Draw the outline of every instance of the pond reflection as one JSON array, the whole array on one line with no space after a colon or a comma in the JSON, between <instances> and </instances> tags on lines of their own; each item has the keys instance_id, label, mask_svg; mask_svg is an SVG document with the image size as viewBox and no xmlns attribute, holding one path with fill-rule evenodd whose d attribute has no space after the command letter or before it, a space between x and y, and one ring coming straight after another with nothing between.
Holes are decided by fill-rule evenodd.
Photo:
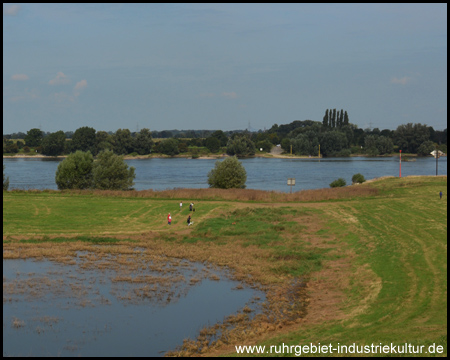
<instances>
[{"instance_id":1,"label":"pond reflection","mask_svg":"<svg viewBox=\"0 0 450 360\"><path fill-rule=\"evenodd\" d=\"M3 356L161 356L166 352L174 349L189 337L194 339L205 326L211 326L246 306L258 311L260 303L265 299L263 292L244 286L237 281L230 280L229 275L209 265L164 257L154 257L151 262L144 256L131 258L126 255L101 255L89 252L78 252L76 259L68 259L63 263L46 260L39 261L16 259L3 260Z\"/></svg>"}]
</instances>

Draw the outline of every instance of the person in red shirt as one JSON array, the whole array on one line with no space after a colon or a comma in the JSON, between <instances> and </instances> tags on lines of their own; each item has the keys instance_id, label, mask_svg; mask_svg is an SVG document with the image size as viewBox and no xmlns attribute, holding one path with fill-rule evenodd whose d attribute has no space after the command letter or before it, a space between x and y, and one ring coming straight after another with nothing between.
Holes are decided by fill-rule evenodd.
<instances>
[{"instance_id":1,"label":"person in red shirt","mask_svg":"<svg viewBox=\"0 0 450 360\"><path fill-rule=\"evenodd\" d=\"M172 218L170 212L168 215L168 224L171 225Z\"/></svg>"}]
</instances>

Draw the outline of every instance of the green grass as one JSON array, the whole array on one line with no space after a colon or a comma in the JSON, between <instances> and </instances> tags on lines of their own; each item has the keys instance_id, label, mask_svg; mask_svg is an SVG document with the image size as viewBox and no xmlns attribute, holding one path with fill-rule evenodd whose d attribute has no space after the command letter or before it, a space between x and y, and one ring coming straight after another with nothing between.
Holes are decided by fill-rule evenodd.
<instances>
[{"instance_id":1,"label":"green grass","mask_svg":"<svg viewBox=\"0 0 450 360\"><path fill-rule=\"evenodd\" d=\"M340 306L344 319L321 322L311 325L300 324L297 330L273 336L259 344L266 345L296 345L313 343L351 345L384 344L443 345L447 355L447 196L439 200L439 191L447 192L447 177L410 177L404 178L390 178L358 186L372 186L379 189L379 195L331 201L309 202L300 206L294 203L283 206L232 201L196 201L196 211L193 215L194 225L188 229L185 222L189 212L186 207L180 214L178 199L165 200L144 198L109 197L39 192L3 192L3 237L22 235L28 242L51 241L63 241L65 235L76 235L75 240L105 243L114 241L113 235L159 231L161 239L172 244L181 243L194 247L210 243L228 248L235 246L264 250L264 258L271 272L283 276L310 277L336 259L344 259L352 253L349 286L342 289L346 299ZM320 227L312 227L301 220L308 218L321 219ZM308 242L313 236L328 246L314 247ZM174 223L169 227L166 221L168 211L172 213Z\"/></svg>"},{"instance_id":2,"label":"green grass","mask_svg":"<svg viewBox=\"0 0 450 360\"><path fill-rule=\"evenodd\" d=\"M189 212L187 208L179 211L179 200L158 200L139 198L127 198L85 195L75 195L51 192L14 192L3 192L3 235L49 235L62 234L97 235L131 233L141 233L147 231L157 231L164 230L167 226L167 216L170 211L172 215L172 227L184 225ZM203 216L216 207L213 202L205 202L200 204L196 201L196 210L194 218Z\"/></svg>"},{"instance_id":3,"label":"green grass","mask_svg":"<svg viewBox=\"0 0 450 360\"><path fill-rule=\"evenodd\" d=\"M347 291L347 301L350 305L346 311L350 314L363 300L367 293L357 278L357 267L367 264L381 284L379 291L360 315L341 321L337 321L292 332L286 336L278 336L262 343L266 345L282 343L292 345L308 343L357 344L400 344L430 345L435 343L443 346L447 355L447 199L439 200L439 191L447 188L447 178L416 178L407 180L399 179L389 179L374 184L383 190L381 197L374 199L361 199L337 205L340 216L329 220L328 227L317 232L321 236L332 233L341 238L341 246L354 250L358 256L354 264L355 275L350 287ZM358 221L352 226L343 220L350 215Z\"/></svg>"}]
</instances>

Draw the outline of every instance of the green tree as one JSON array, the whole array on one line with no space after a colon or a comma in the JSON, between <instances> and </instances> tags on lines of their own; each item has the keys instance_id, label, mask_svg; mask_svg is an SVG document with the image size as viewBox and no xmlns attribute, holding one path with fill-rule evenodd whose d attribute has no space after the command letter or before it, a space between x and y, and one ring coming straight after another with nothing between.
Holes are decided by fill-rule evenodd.
<instances>
[{"instance_id":1,"label":"green tree","mask_svg":"<svg viewBox=\"0 0 450 360\"><path fill-rule=\"evenodd\" d=\"M216 137L210 136L212 137L208 137L205 141L205 144L209 151L213 153L214 153L220 150L220 144L221 146L220 140Z\"/></svg>"},{"instance_id":2,"label":"green tree","mask_svg":"<svg viewBox=\"0 0 450 360\"><path fill-rule=\"evenodd\" d=\"M4 139L3 140L3 153L18 153L19 149L18 145L12 140Z\"/></svg>"},{"instance_id":3,"label":"green tree","mask_svg":"<svg viewBox=\"0 0 450 360\"><path fill-rule=\"evenodd\" d=\"M338 126L340 129L343 125L344 119L344 114L343 109L341 109L340 114L338 116Z\"/></svg>"},{"instance_id":4,"label":"green tree","mask_svg":"<svg viewBox=\"0 0 450 360\"><path fill-rule=\"evenodd\" d=\"M429 140L430 141L426 141L420 145L417 151L417 154L420 156L428 156L434 149L435 151L435 143Z\"/></svg>"},{"instance_id":5,"label":"green tree","mask_svg":"<svg viewBox=\"0 0 450 360\"><path fill-rule=\"evenodd\" d=\"M349 118L347 112L347 111L344 112L344 116L343 125L345 126L349 125Z\"/></svg>"},{"instance_id":6,"label":"green tree","mask_svg":"<svg viewBox=\"0 0 450 360\"><path fill-rule=\"evenodd\" d=\"M377 148L377 136L373 135L367 135L365 138L364 152L368 155L370 156L374 156L379 155L379 152Z\"/></svg>"},{"instance_id":7,"label":"green tree","mask_svg":"<svg viewBox=\"0 0 450 360\"><path fill-rule=\"evenodd\" d=\"M114 135L113 137L114 141L114 152L119 155L125 155L130 153L134 151L134 139L132 138L130 130L126 129L118 129Z\"/></svg>"},{"instance_id":8,"label":"green tree","mask_svg":"<svg viewBox=\"0 0 450 360\"><path fill-rule=\"evenodd\" d=\"M394 149L393 141L389 137L383 136L379 136L376 142L376 146L380 155L389 154L393 153Z\"/></svg>"},{"instance_id":9,"label":"green tree","mask_svg":"<svg viewBox=\"0 0 450 360\"><path fill-rule=\"evenodd\" d=\"M323 123L323 125L326 129L329 125L329 116L328 111L330 110L326 109L325 116L324 114L322 125Z\"/></svg>"},{"instance_id":10,"label":"green tree","mask_svg":"<svg viewBox=\"0 0 450 360\"><path fill-rule=\"evenodd\" d=\"M211 134L211 137L214 137L218 139L220 143L220 147L221 145L223 147L227 145L228 139L228 138L222 130L217 130Z\"/></svg>"},{"instance_id":11,"label":"green tree","mask_svg":"<svg viewBox=\"0 0 450 360\"><path fill-rule=\"evenodd\" d=\"M71 144L71 150L74 151L80 150L85 152L90 151L92 155L96 155L97 151L96 146L96 130L93 128L85 126L77 129L74 133L72 137Z\"/></svg>"},{"instance_id":12,"label":"green tree","mask_svg":"<svg viewBox=\"0 0 450 360\"><path fill-rule=\"evenodd\" d=\"M208 183L210 187L215 188L229 189L230 188L245 188L245 185L247 177L245 169L242 164L235 156L224 159L223 161L217 161L215 164L215 168L211 170L208 174Z\"/></svg>"},{"instance_id":13,"label":"green tree","mask_svg":"<svg viewBox=\"0 0 450 360\"><path fill-rule=\"evenodd\" d=\"M77 151L70 154L58 165L55 177L56 184L60 190L67 189L87 189L92 187L92 171L94 159L90 152Z\"/></svg>"},{"instance_id":14,"label":"green tree","mask_svg":"<svg viewBox=\"0 0 450 360\"><path fill-rule=\"evenodd\" d=\"M111 151L103 151L98 154L97 159L94 163L92 168L93 182L93 187L97 189L108 190L130 190L134 184L135 174L135 168L133 167L128 168L128 166L121 156L115 154Z\"/></svg>"},{"instance_id":15,"label":"green tree","mask_svg":"<svg viewBox=\"0 0 450 360\"><path fill-rule=\"evenodd\" d=\"M255 144L257 145L255 145L258 150L262 148L264 152L270 152L273 146L273 144L267 139L260 141Z\"/></svg>"},{"instance_id":16,"label":"green tree","mask_svg":"<svg viewBox=\"0 0 450 360\"><path fill-rule=\"evenodd\" d=\"M238 135L228 141L226 151L228 155L235 155L239 157L247 156L251 156L255 154L256 149L254 143L245 135Z\"/></svg>"},{"instance_id":17,"label":"green tree","mask_svg":"<svg viewBox=\"0 0 450 360\"><path fill-rule=\"evenodd\" d=\"M342 150L348 148L348 141L346 136L344 133L334 130L332 130L319 134L319 142L321 146L321 154L324 156L334 156Z\"/></svg>"},{"instance_id":18,"label":"green tree","mask_svg":"<svg viewBox=\"0 0 450 360\"><path fill-rule=\"evenodd\" d=\"M9 187L9 177L6 177L5 179L5 174L4 169L5 171L5 165L3 165L3 191L7 191Z\"/></svg>"},{"instance_id":19,"label":"green tree","mask_svg":"<svg viewBox=\"0 0 450 360\"><path fill-rule=\"evenodd\" d=\"M150 154L154 143L152 137L150 130L146 128L144 128L140 130L140 131L136 136L135 138L134 151L138 153L139 155L143 155Z\"/></svg>"},{"instance_id":20,"label":"green tree","mask_svg":"<svg viewBox=\"0 0 450 360\"><path fill-rule=\"evenodd\" d=\"M177 140L173 138L168 138L170 139L165 139L161 141L158 148L160 153L167 155L173 156L178 154L179 153L178 142Z\"/></svg>"},{"instance_id":21,"label":"green tree","mask_svg":"<svg viewBox=\"0 0 450 360\"><path fill-rule=\"evenodd\" d=\"M105 131L97 131L96 136L96 147L97 153L104 150L113 150L114 146L114 136L109 134Z\"/></svg>"},{"instance_id":22,"label":"green tree","mask_svg":"<svg viewBox=\"0 0 450 360\"><path fill-rule=\"evenodd\" d=\"M27 135L25 137L25 144L30 147L35 147L40 146L43 138L43 133L40 129L34 128L27 131Z\"/></svg>"},{"instance_id":23,"label":"green tree","mask_svg":"<svg viewBox=\"0 0 450 360\"><path fill-rule=\"evenodd\" d=\"M428 126L417 123L415 124L410 123L398 126L394 133L394 143L405 153L417 153L419 146L430 139L429 129Z\"/></svg>"},{"instance_id":24,"label":"green tree","mask_svg":"<svg viewBox=\"0 0 450 360\"><path fill-rule=\"evenodd\" d=\"M334 109L332 110L331 121L331 127L334 128L336 127L336 109Z\"/></svg>"},{"instance_id":25,"label":"green tree","mask_svg":"<svg viewBox=\"0 0 450 360\"><path fill-rule=\"evenodd\" d=\"M60 155L64 153L65 147L66 137L64 132L61 130L54 133L47 135L42 141L42 154L49 156L55 156Z\"/></svg>"}]
</instances>

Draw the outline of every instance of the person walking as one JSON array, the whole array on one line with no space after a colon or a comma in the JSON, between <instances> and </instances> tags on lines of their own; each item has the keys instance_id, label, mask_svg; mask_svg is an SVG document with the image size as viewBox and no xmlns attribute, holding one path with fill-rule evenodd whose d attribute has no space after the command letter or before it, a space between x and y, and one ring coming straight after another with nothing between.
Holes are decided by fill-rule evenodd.
<instances>
[{"instance_id":1,"label":"person walking","mask_svg":"<svg viewBox=\"0 0 450 360\"><path fill-rule=\"evenodd\" d=\"M183 205L181 201L180 203L180 212L182 209L182 205Z\"/></svg>"},{"instance_id":2,"label":"person walking","mask_svg":"<svg viewBox=\"0 0 450 360\"><path fill-rule=\"evenodd\" d=\"M442 196L443 194L441 190L439 194L441 200L442 198Z\"/></svg>"},{"instance_id":3,"label":"person walking","mask_svg":"<svg viewBox=\"0 0 450 360\"><path fill-rule=\"evenodd\" d=\"M171 225L172 218L170 212L168 215L168 219L167 217L168 221L168 225Z\"/></svg>"},{"instance_id":4,"label":"person walking","mask_svg":"<svg viewBox=\"0 0 450 360\"><path fill-rule=\"evenodd\" d=\"M191 224L191 216L189 215L187 219L187 223L189 227Z\"/></svg>"}]
</instances>

